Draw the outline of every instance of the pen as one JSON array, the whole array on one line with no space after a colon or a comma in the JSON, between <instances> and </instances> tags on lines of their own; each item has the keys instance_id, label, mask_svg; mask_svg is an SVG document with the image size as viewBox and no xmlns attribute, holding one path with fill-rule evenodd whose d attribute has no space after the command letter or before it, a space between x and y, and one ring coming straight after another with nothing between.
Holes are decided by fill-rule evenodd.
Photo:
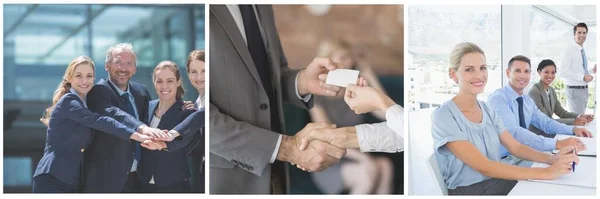
<instances>
[{"instance_id":1,"label":"pen","mask_svg":"<svg viewBox=\"0 0 600 199\"><path fill-rule=\"evenodd\" d=\"M575 162L572 162L572 170L574 173L575 169ZM576 156L577 155L576 150L574 147L573 152Z\"/></svg>"}]
</instances>

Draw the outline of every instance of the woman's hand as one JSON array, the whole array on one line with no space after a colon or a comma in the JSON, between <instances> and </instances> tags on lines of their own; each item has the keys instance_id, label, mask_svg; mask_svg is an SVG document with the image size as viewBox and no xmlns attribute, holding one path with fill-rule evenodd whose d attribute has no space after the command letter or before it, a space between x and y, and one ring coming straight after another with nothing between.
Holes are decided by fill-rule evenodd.
<instances>
[{"instance_id":1,"label":"woman's hand","mask_svg":"<svg viewBox=\"0 0 600 199\"><path fill-rule=\"evenodd\" d=\"M551 166L546 169L547 175L547 179L555 179L565 174L572 172L573 167L573 163L578 164L579 162L578 156L576 154L576 148L572 146L562 148L557 154L553 155L550 162Z\"/></svg>"},{"instance_id":2,"label":"woman's hand","mask_svg":"<svg viewBox=\"0 0 600 199\"><path fill-rule=\"evenodd\" d=\"M358 86L354 85L348 85L346 88L346 92L344 98L344 100L353 111L357 114L361 114L371 112L375 110L380 110L385 113L387 109L395 104L394 101L380 91L368 86L365 79L362 76L359 80Z\"/></svg>"}]
</instances>

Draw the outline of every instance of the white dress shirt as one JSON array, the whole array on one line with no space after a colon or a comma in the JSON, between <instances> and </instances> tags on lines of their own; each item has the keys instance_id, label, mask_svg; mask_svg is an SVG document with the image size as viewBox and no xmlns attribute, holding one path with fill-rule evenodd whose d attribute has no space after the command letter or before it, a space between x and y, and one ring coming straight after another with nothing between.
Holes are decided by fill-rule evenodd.
<instances>
[{"instance_id":1,"label":"white dress shirt","mask_svg":"<svg viewBox=\"0 0 600 199\"><path fill-rule=\"evenodd\" d=\"M196 101L196 108L199 109L205 108L205 96L203 95L199 95Z\"/></svg>"},{"instance_id":2,"label":"white dress shirt","mask_svg":"<svg viewBox=\"0 0 600 199\"><path fill-rule=\"evenodd\" d=\"M403 108L399 105L395 105L387 108L385 115L387 121L385 122L373 124L363 124L355 126L359 145L361 152L381 152L394 153L403 151L404 148L403 143Z\"/></svg>"},{"instance_id":3,"label":"white dress shirt","mask_svg":"<svg viewBox=\"0 0 600 199\"><path fill-rule=\"evenodd\" d=\"M566 85L571 86L585 86L588 84L584 80L584 75L586 74L583 67L583 62L582 51L583 47L576 43L573 43L567 47L567 49L561 60L561 61L557 67L558 71L558 75L562 78ZM588 62L588 74L592 74L593 67L590 66Z\"/></svg>"},{"instance_id":4,"label":"white dress shirt","mask_svg":"<svg viewBox=\"0 0 600 199\"><path fill-rule=\"evenodd\" d=\"M226 6L228 10L231 14L247 46L247 39L245 33L245 29L242 16L241 17L241 12L239 9L238 5L228 4ZM305 97L301 97L298 91L298 74L296 77L295 86L295 90L297 97L306 103L311 99L312 95L310 94L306 95ZM273 163L276 159L278 153L282 138L282 135L280 134L273 153L270 160L270 163ZM266 39L263 32L259 17L257 13L258 13L255 6L253 6L255 15L257 19L258 24L262 34L263 40L267 40Z\"/></svg>"}]
</instances>

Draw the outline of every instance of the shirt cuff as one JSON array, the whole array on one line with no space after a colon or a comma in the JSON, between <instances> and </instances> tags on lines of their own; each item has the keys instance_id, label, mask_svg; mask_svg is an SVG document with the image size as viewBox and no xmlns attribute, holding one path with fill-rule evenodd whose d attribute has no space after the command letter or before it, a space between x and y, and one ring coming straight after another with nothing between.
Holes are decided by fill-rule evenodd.
<instances>
[{"instance_id":1,"label":"shirt cuff","mask_svg":"<svg viewBox=\"0 0 600 199\"><path fill-rule=\"evenodd\" d=\"M564 126L562 132L561 130L560 134L570 135L574 135L574 131L573 133L574 128L576 128L576 126L561 124Z\"/></svg>"},{"instance_id":2,"label":"shirt cuff","mask_svg":"<svg viewBox=\"0 0 600 199\"><path fill-rule=\"evenodd\" d=\"M312 94L309 94L303 97L300 96L298 89L298 78L300 73L299 72L296 76L295 81L295 90L296 96L300 99L305 103L308 103L310 100L312 96Z\"/></svg>"},{"instance_id":3,"label":"shirt cuff","mask_svg":"<svg viewBox=\"0 0 600 199\"><path fill-rule=\"evenodd\" d=\"M273 153L269 162L270 163L274 163L274 162L276 159L280 146L282 139L282 135L280 134L278 138L278 140Z\"/></svg>"},{"instance_id":4,"label":"shirt cuff","mask_svg":"<svg viewBox=\"0 0 600 199\"><path fill-rule=\"evenodd\" d=\"M544 138L543 147L543 151L551 151L556 148L556 144L557 140L556 139L548 138Z\"/></svg>"}]
</instances>

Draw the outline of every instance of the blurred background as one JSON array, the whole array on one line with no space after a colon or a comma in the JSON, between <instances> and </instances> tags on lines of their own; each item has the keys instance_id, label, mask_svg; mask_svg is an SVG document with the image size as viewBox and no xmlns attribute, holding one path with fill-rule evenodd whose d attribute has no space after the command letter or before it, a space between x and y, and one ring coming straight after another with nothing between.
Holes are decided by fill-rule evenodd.
<instances>
[{"instance_id":1,"label":"blurred background","mask_svg":"<svg viewBox=\"0 0 600 199\"><path fill-rule=\"evenodd\" d=\"M337 62L343 63L344 67L359 70L361 76L365 76L371 86L384 90L396 103L403 105L403 99L404 23L404 5L273 5L275 22L290 69L304 68L316 57L328 57ZM403 161L404 153L365 153L349 150L347 155L340 163L321 172L308 173L291 166L290 177L291 193L302 194L336 193L389 194L403 194ZM299 132L310 121L325 121L336 124L340 127L366 123L381 122L385 117L381 114L355 115L343 101L343 96L325 98L315 96L315 106L309 111L303 110L291 105L284 105L286 133Z\"/></svg>"},{"instance_id":2,"label":"blurred background","mask_svg":"<svg viewBox=\"0 0 600 199\"><path fill-rule=\"evenodd\" d=\"M590 68L597 63L597 36L596 5L488 5L486 6L409 6L407 10L410 21L407 25L408 51L406 60L408 92L406 109L408 113L407 122L409 129L409 172L410 186L409 195L433 195L442 194L427 159L433 155L433 139L431 135L431 114L435 108L454 97L458 92L458 85L449 78L448 73L450 52L455 45L461 42L472 42L480 46L485 53L488 67L488 79L484 92L478 95L478 100L487 101L488 96L496 90L508 84L505 71L509 60L515 55L524 55L531 59L532 77L524 93L528 93L532 86L541 80L536 70L538 64L544 59L551 59L559 66L566 47L574 44L573 26L582 21L588 25L588 34L584 45ZM558 73L552 85L557 93L558 99L564 108L568 109L564 92L566 87ZM590 96L586 113L593 114L596 104L596 80L589 83Z\"/></svg>"},{"instance_id":3,"label":"blurred background","mask_svg":"<svg viewBox=\"0 0 600 199\"><path fill-rule=\"evenodd\" d=\"M181 67L185 67L188 53L194 49L204 49L205 10L203 5L175 5L163 4L157 5L127 4L111 5L69 5L29 4L25 5L5 4L3 10L4 52L3 69L4 111L3 143L4 141L3 176L4 192L31 192L31 187L33 172L43 154L46 128L39 120L45 108L51 104L51 97L62 77L69 62L78 55L86 55L92 58L96 65L96 82L102 78L107 78L107 73L104 69L105 54L109 47L117 43L126 42L132 43L137 56L137 71L132 80L146 85L153 99L157 99L151 81L152 70L161 60L172 60ZM199 93L189 84L185 70L181 70L185 90L184 100L195 100Z\"/></svg>"}]
</instances>

